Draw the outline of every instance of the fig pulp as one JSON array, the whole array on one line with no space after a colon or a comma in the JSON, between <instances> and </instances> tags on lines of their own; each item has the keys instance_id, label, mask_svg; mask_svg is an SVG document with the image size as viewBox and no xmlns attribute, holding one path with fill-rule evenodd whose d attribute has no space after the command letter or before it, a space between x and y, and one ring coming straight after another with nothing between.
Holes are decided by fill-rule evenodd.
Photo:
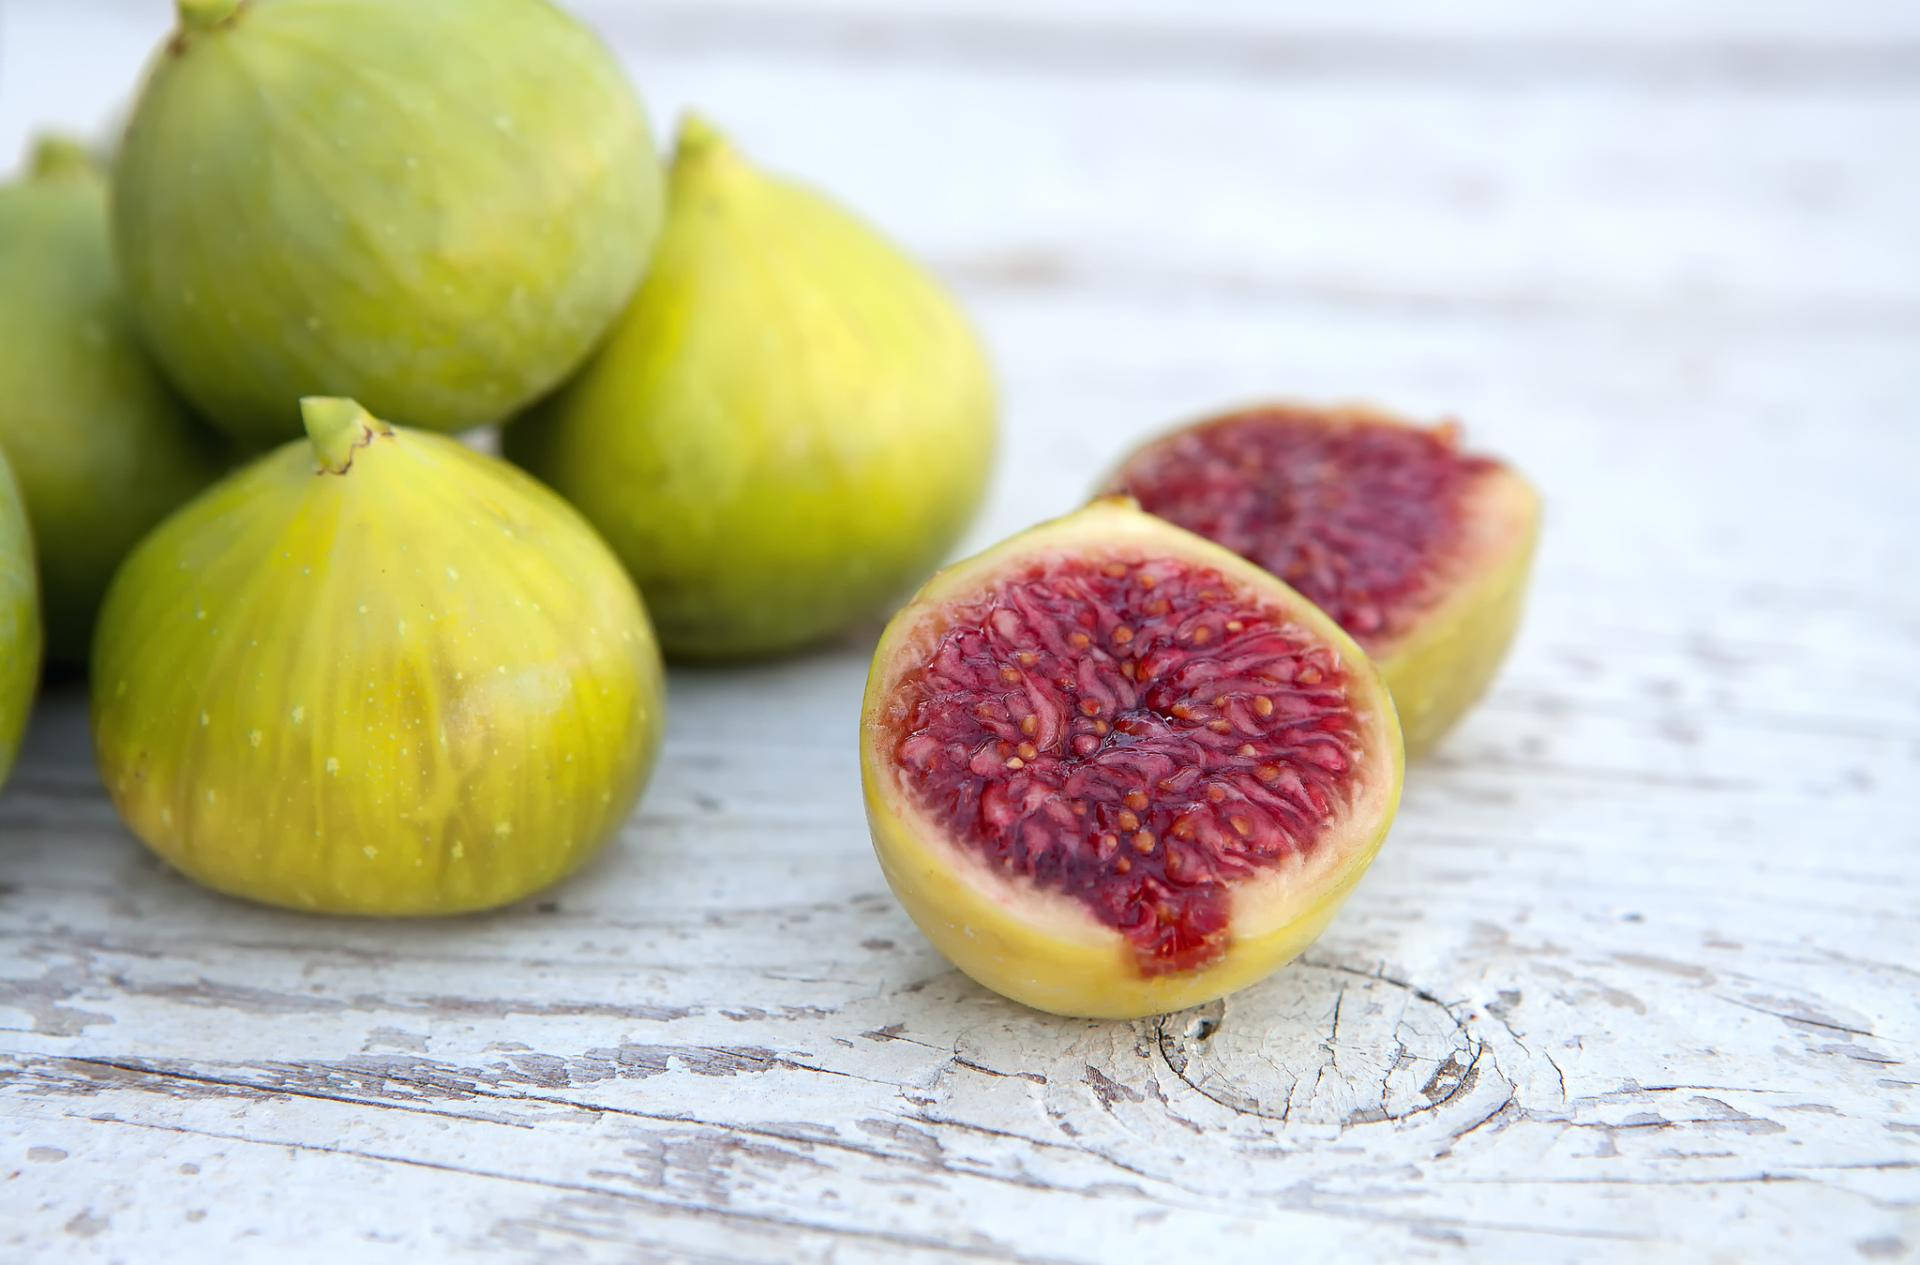
<instances>
[{"instance_id":1,"label":"fig pulp","mask_svg":"<svg viewBox=\"0 0 1920 1265\"><path fill-rule=\"evenodd\" d=\"M0 452L0 786L4 785L11 770L32 703L39 676L43 637L30 530L18 490L3 452Z\"/></svg>"},{"instance_id":2,"label":"fig pulp","mask_svg":"<svg viewBox=\"0 0 1920 1265\"><path fill-rule=\"evenodd\" d=\"M226 457L172 393L138 341L114 278L108 237L105 181L80 147L51 139L37 146L26 178L0 189L0 439L21 484L37 550L49 656L64 663L85 664L94 616L115 568L142 535L171 510L218 477Z\"/></svg>"},{"instance_id":3,"label":"fig pulp","mask_svg":"<svg viewBox=\"0 0 1920 1265\"><path fill-rule=\"evenodd\" d=\"M99 766L119 813L139 837L182 872L220 891L299 909L364 914L447 913L501 905L555 881L585 861L614 831L636 800L656 752L663 707L659 652L638 595L617 560L573 509L519 470L440 435L386 425L350 401L310 398L301 404L310 436L264 456L182 508L141 543L117 574L103 609L93 660L93 730Z\"/></svg>"},{"instance_id":4,"label":"fig pulp","mask_svg":"<svg viewBox=\"0 0 1920 1265\"><path fill-rule=\"evenodd\" d=\"M1224 415L1153 440L1127 457L1105 491L1133 496L1148 511L1221 544L1282 578L1334 618L1377 662L1394 696L1410 756L1426 752L1487 689L1517 630L1539 525L1539 498L1524 479L1498 461L1462 452L1455 425L1424 428L1377 410L1280 404Z\"/></svg>"},{"instance_id":5,"label":"fig pulp","mask_svg":"<svg viewBox=\"0 0 1920 1265\"><path fill-rule=\"evenodd\" d=\"M691 118L682 127L670 177L668 220L655 261L632 306L582 374L504 436L505 453L563 492L599 527L640 583L669 657L718 660L776 653L817 641L878 610L930 571L954 544L983 495L995 435L993 392L983 353L964 316L933 279L862 224L819 195L758 171L708 126Z\"/></svg>"},{"instance_id":6,"label":"fig pulp","mask_svg":"<svg viewBox=\"0 0 1920 1265\"><path fill-rule=\"evenodd\" d=\"M596 37L545 0L180 0L180 28L155 56L116 160L112 226L126 290L148 341L177 386L220 427L259 444L299 435L298 397L322 391L355 395L377 414L449 431L508 418L575 369L633 293L660 225L661 177L646 116L619 66Z\"/></svg>"},{"instance_id":7,"label":"fig pulp","mask_svg":"<svg viewBox=\"0 0 1920 1265\"><path fill-rule=\"evenodd\" d=\"M1398 807L1402 738L1387 691L1365 654L1324 614L1278 580L1221 548L1114 499L1040 526L936 575L886 628L869 677L860 737L863 780L875 848L890 884L927 937L961 969L986 986L1041 1010L1092 1017L1132 1017L1196 1004L1255 981L1293 957L1319 933L1372 860Z\"/></svg>"}]
</instances>

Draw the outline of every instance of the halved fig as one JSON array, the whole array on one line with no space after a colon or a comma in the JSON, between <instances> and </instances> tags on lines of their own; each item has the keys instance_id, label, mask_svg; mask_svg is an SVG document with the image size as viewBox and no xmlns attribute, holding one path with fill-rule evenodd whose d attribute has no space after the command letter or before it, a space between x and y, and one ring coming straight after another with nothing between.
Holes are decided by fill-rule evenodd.
<instances>
[{"instance_id":1,"label":"halved fig","mask_svg":"<svg viewBox=\"0 0 1920 1265\"><path fill-rule=\"evenodd\" d=\"M934 576L885 629L870 673L862 718L861 769L874 844L890 885L921 929L954 964L985 986L1044 1011L1090 1017L1136 1017L1207 1001L1261 978L1296 955L1319 934L1376 854L1398 805L1403 759L1398 721L1378 671L1335 622L1279 580L1220 547L1114 498L1034 528Z\"/></svg>"},{"instance_id":2,"label":"halved fig","mask_svg":"<svg viewBox=\"0 0 1920 1265\"><path fill-rule=\"evenodd\" d=\"M1132 495L1146 511L1206 537L1277 575L1331 615L1374 658L1393 693L1410 757L1428 750L1483 694L1504 658L1520 620L1540 515L1539 497L1521 476L1495 459L1463 452L1455 423L1426 427L1362 406L1322 407L1285 403L1238 411L1187 426L1149 442L1125 458L1103 493Z\"/></svg>"}]
</instances>

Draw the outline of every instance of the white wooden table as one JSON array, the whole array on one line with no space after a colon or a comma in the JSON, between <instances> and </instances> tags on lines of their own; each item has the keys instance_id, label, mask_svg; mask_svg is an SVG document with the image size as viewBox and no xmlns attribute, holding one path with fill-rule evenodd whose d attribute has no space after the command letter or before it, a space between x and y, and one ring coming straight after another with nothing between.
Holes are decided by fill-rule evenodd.
<instances>
[{"instance_id":1,"label":"white wooden table","mask_svg":"<svg viewBox=\"0 0 1920 1265\"><path fill-rule=\"evenodd\" d=\"M634 66L660 122L695 101L761 157L841 193L950 276L982 320L1004 376L1007 444L979 545L1071 505L1126 442L1185 413L1277 391L1461 414L1476 442L1513 458L1544 487L1551 511L1528 627L1495 694L1410 782L1400 822L1368 881L1308 959L1227 1002L1137 1024L1056 1020L998 1000L943 965L889 897L869 850L857 788L854 722L871 628L826 653L751 671L674 673L666 754L641 809L603 861L556 891L494 916L409 925L308 919L217 899L163 870L119 829L92 772L79 693L53 692L0 812L0 1259L78 1261L545 1259L738 1261L1795 1260L1876 1264L1920 1253L1920 495L1920 7L1902 0L1636 0L1584 7L1506 0L1298 7L1255 0L723 0L584 5ZM0 150L16 151L34 124L103 121L167 18L159 0L0 0Z\"/></svg>"}]
</instances>

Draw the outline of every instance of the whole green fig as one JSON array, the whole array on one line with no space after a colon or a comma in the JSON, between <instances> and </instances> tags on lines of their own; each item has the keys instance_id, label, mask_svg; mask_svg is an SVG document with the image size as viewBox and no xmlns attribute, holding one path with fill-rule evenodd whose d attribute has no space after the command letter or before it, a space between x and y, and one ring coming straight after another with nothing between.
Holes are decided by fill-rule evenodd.
<instances>
[{"instance_id":1,"label":"whole green fig","mask_svg":"<svg viewBox=\"0 0 1920 1265\"><path fill-rule=\"evenodd\" d=\"M649 277L601 351L574 381L505 434L505 451L572 499L603 532L641 585L670 657L715 660L780 652L823 638L881 607L931 570L955 542L983 496L995 435L993 388L983 351L962 312L934 280L865 225L816 193L756 170L707 126L692 118L683 125L670 177L667 222Z\"/></svg>"},{"instance_id":2,"label":"whole green fig","mask_svg":"<svg viewBox=\"0 0 1920 1265\"><path fill-rule=\"evenodd\" d=\"M42 631L30 531L19 493L4 455L0 453L0 785L4 785L13 764L38 682L42 649Z\"/></svg>"},{"instance_id":3,"label":"whole green fig","mask_svg":"<svg viewBox=\"0 0 1920 1265\"><path fill-rule=\"evenodd\" d=\"M361 914L447 913L496 906L537 890L578 867L610 837L636 801L656 753L664 702L659 652L639 596L617 560L572 507L517 469L444 436L387 425L349 400L309 398L301 403L309 437L265 455L183 507L146 538L119 571L102 612L93 661L93 729L100 770L120 815L149 846L187 875L224 892L300 909Z\"/></svg>"},{"instance_id":4,"label":"whole green fig","mask_svg":"<svg viewBox=\"0 0 1920 1265\"><path fill-rule=\"evenodd\" d=\"M174 396L136 338L114 278L108 238L105 182L83 150L71 143L49 139L36 147L26 179L0 187L0 438L21 485L37 548L49 654L59 662L84 664L94 615L115 567L147 529L220 474L225 457Z\"/></svg>"},{"instance_id":5,"label":"whole green fig","mask_svg":"<svg viewBox=\"0 0 1920 1265\"><path fill-rule=\"evenodd\" d=\"M355 395L375 412L438 431L503 420L549 390L580 363L634 291L658 230L662 179L645 113L621 69L597 37L543 0L179 0L180 28L157 54L123 139L114 177L113 230L128 295L158 358L189 398L220 426L253 442L298 435L297 397L321 391Z\"/></svg>"}]
</instances>

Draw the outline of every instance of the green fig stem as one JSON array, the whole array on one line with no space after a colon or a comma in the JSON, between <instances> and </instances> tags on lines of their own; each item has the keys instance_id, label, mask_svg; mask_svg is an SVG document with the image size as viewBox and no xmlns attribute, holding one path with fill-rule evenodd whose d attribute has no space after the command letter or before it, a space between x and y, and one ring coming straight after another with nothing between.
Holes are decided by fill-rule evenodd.
<instances>
[{"instance_id":1,"label":"green fig stem","mask_svg":"<svg viewBox=\"0 0 1920 1265\"><path fill-rule=\"evenodd\" d=\"M35 180L61 178L92 173L97 168L94 156L85 145L69 137L58 135L43 135L34 142L28 164L29 177Z\"/></svg>"},{"instance_id":2,"label":"green fig stem","mask_svg":"<svg viewBox=\"0 0 1920 1265\"><path fill-rule=\"evenodd\" d=\"M695 151L725 147L728 143L724 135L704 116L694 111L683 112L678 124L677 148L682 151Z\"/></svg>"},{"instance_id":3,"label":"green fig stem","mask_svg":"<svg viewBox=\"0 0 1920 1265\"><path fill-rule=\"evenodd\" d=\"M182 29L190 31L206 31L224 22L235 14L243 0L176 0L178 16Z\"/></svg>"},{"instance_id":4,"label":"green fig stem","mask_svg":"<svg viewBox=\"0 0 1920 1265\"><path fill-rule=\"evenodd\" d=\"M690 111L683 114L678 123L673 163L677 166L693 163L708 164L733 164L738 162L738 153L728 137L700 114Z\"/></svg>"},{"instance_id":5,"label":"green fig stem","mask_svg":"<svg viewBox=\"0 0 1920 1265\"><path fill-rule=\"evenodd\" d=\"M300 404L303 421L320 473L344 474L352 465L354 450L368 444L375 436L392 435L391 426L372 415L354 400L344 397L303 397Z\"/></svg>"}]
</instances>

